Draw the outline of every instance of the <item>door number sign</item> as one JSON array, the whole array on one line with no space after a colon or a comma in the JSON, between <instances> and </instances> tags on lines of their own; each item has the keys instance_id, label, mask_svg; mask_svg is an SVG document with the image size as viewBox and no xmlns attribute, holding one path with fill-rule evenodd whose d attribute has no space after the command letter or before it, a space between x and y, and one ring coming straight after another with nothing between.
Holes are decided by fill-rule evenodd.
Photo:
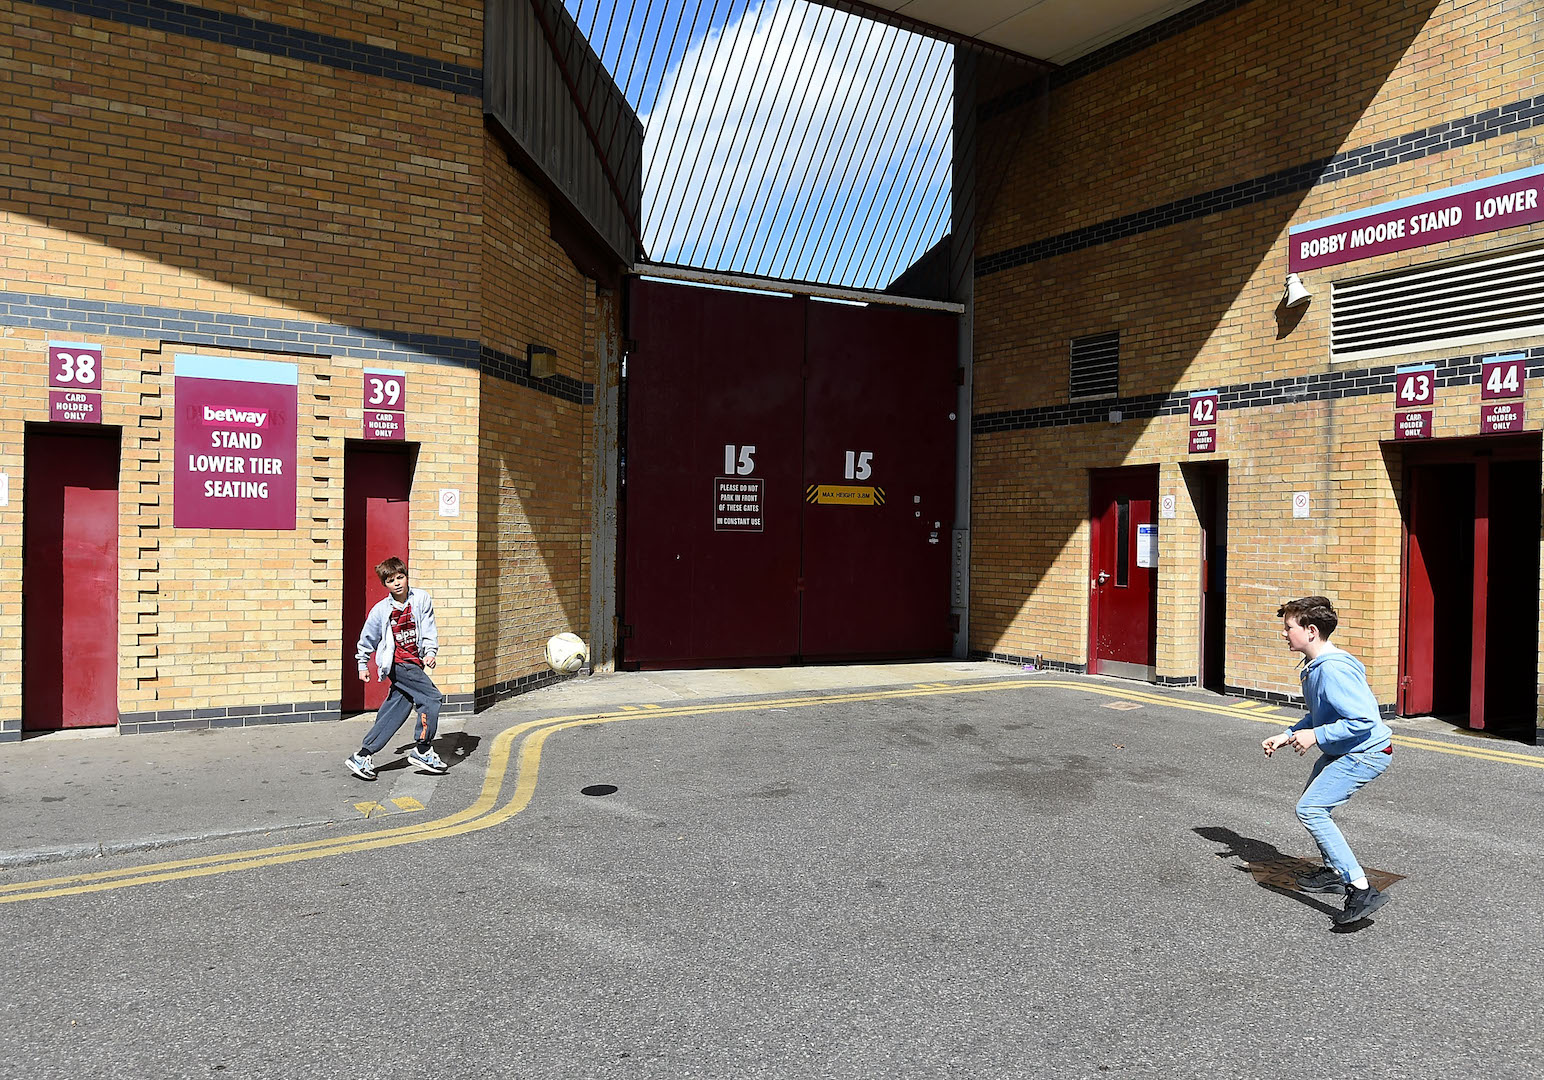
<instances>
[{"instance_id":1,"label":"door number sign","mask_svg":"<svg viewBox=\"0 0 1544 1080\"><path fill-rule=\"evenodd\" d=\"M1485 360L1482 366L1480 428L1481 434L1511 434L1523 430L1524 410L1525 358L1523 354L1508 354Z\"/></svg>"},{"instance_id":2,"label":"door number sign","mask_svg":"<svg viewBox=\"0 0 1544 1080\"><path fill-rule=\"evenodd\" d=\"M102 377L102 346L93 344L65 342L49 342L47 347L49 364L49 414L51 422L100 423L102 419L101 399Z\"/></svg>"},{"instance_id":3,"label":"door number sign","mask_svg":"<svg viewBox=\"0 0 1544 1080\"><path fill-rule=\"evenodd\" d=\"M365 369L363 387L363 437L367 440L405 440L406 373L402 371L379 369Z\"/></svg>"},{"instance_id":4,"label":"door number sign","mask_svg":"<svg viewBox=\"0 0 1544 1080\"><path fill-rule=\"evenodd\" d=\"M1394 401L1395 409L1395 441L1432 438L1433 407L1435 403L1435 368L1431 365L1417 365L1396 369Z\"/></svg>"},{"instance_id":5,"label":"door number sign","mask_svg":"<svg viewBox=\"0 0 1544 1080\"><path fill-rule=\"evenodd\" d=\"M1214 453L1217 448L1217 436L1216 431L1219 395L1217 390L1193 391L1189 396L1189 453Z\"/></svg>"}]
</instances>

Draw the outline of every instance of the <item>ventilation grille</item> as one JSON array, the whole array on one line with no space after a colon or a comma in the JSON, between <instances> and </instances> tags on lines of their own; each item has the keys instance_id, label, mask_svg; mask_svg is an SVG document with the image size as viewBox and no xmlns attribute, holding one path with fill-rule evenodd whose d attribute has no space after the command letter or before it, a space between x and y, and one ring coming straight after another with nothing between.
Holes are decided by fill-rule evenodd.
<instances>
[{"instance_id":1,"label":"ventilation grille","mask_svg":"<svg viewBox=\"0 0 1544 1080\"><path fill-rule=\"evenodd\" d=\"M1429 266L1334 285L1332 303L1332 353L1337 357L1361 356L1370 353L1401 353L1544 334L1544 247L1534 247L1497 256Z\"/></svg>"},{"instance_id":2,"label":"ventilation grille","mask_svg":"<svg viewBox=\"0 0 1544 1080\"><path fill-rule=\"evenodd\" d=\"M1072 339L1070 353L1070 396L1073 401L1101 398L1112 398L1118 396L1119 348L1119 331Z\"/></svg>"}]
</instances>

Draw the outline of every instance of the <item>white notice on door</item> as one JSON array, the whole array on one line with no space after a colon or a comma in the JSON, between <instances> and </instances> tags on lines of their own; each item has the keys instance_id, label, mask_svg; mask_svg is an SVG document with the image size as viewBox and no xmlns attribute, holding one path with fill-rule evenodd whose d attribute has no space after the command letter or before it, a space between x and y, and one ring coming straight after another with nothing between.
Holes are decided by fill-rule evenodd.
<instances>
[{"instance_id":1,"label":"white notice on door","mask_svg":"<svg viewBox=\"0 0 1544 1080\"><path fill-rule=\"evenodd\" d=\"M1158 526L1154 524L1138 524L1137 529L1137 542L1136 563L1139 568L1152 568L1156 566L1157 560L1157 540Z\"/></svg>"}]
</instances>

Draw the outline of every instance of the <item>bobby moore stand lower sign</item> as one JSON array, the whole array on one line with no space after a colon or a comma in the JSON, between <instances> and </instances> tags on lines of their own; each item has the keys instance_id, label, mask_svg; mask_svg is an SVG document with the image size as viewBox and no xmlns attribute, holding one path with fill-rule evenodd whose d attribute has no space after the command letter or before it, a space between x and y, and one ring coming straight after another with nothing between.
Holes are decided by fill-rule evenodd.
<instances>
[{"instance_id":1,"label":"bobby moore stand lower sign","mask_svg":"<svg viewBox=\"0 0 1544 1080\"><path fill-rule=\"evenodd\" d=\"M294 530L296 520L296 475L298 368L295 364L180 354L174 359L175 453L173 525L182 528Z\"/></svg>"}]
</instances>

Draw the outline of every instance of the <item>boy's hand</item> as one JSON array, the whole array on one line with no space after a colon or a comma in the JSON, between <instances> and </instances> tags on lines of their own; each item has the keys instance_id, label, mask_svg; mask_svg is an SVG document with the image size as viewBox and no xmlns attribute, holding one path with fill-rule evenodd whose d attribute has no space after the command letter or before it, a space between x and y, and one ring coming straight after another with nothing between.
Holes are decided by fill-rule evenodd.
<instances>
[{"instance_id":1,"label":"boy's hand","mask_svg":"<svg viewBox=\"0 0 1544 1080\"><path fill-rule=\"evenodd\" d=\"M424 663L427 668L432 669L436 666L437 660L437 654L431 653L425 658Z\"/></svg>"},{"instance_id":2,"label":"boy's hand","mask_svg":"<svg viewBox=\"0 0 1544 1080\"><path fill-rule=\"evenodd\" d=\"M360 681L368 683L369 679L369 670L365 667L360 667L358 670L358 674Z\"/></svg>"},{"instance_id":3,"label":"boy's hand","mask_svg":"<svg viewBox=\"0 0 1544 1080\"><path fill-rule=\"evenodd\" d=\"M1261 744L1267 757L1272 756L1276 750L1281 748L1291 741L1292 733L1286 732L1266 738Z\"/></svg>"},{"instance_id":4,"label":"boy's hand","mask_svg":"<svg viewBox=\"0 0 1544 1080\"><path fill-rule=\"evenodd\" d=\"M1299 756L1304 755L1308 749L1317 746L1317 740L1311 728L1295 732L1287 740Z\"/></svg>"}]
</instances>

